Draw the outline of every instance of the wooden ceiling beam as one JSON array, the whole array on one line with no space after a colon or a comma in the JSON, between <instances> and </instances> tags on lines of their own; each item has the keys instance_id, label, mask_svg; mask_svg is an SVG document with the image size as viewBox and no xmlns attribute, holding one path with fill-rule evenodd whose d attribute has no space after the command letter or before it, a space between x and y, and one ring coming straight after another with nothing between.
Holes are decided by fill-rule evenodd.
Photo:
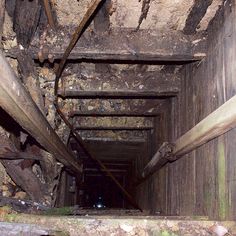
<instances>
[{"instance_id":1,"label":"wooden ceiling beam","mask_svg":"<svg viewBox=\"0 0 236 236\"><path fill-rule=\"evenodd\" d=\"M205 39L200 35L196 35L192 36L186 35L179 31L160 31L142 30L136 31L132 28L130 29L126 28L120 29L120 28L101 33L96 33L93 31L86 31L80 39L71 53L68 59L75 60L112 61L126 61L169 62L186 62L200 60L205 57L206 50ZM58 32L50 32L46 42L44 45L40 45L40 35L36 35L30 47L33 57L37 60L40 49L43 53L44 59L47 59L49 54L51 59L61 59L66 47L69 43L72 32L68 32L68 29L63 29ZM14 54L14 49L13 51L8 53Z\"/></svg>"}]
</instances>

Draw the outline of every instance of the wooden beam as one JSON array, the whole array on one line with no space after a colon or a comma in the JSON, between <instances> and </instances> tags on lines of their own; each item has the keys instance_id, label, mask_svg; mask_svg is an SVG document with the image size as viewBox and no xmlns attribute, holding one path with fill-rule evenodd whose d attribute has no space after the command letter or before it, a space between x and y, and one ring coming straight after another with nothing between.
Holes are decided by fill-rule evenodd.
<instances>
[{"instance_id":1,"label":"wooden beam","mask_svg":"<svg viewBox=\"0 0 236 236\"><path fill-rule=\"evenodd\" d=\"M185 154L191 151L217 137L227 132L236 126L236 96L234 96L216 110L209 115L190 130L182 136L176 140L173 151L173 155L177 157L183 156Z\"/></svg>"},{"instance_id":2,"label":"wooden beam","mask_svg":"<svg viewBox=\"0 0 236 236\"><path fill-rule=\"evenodd\" d=\"M185 35L181 32L177 31L164 32L160 31L142 30L136 31L133 29L118 28L102 33L98 33L87 31L83 34L68 58L74 60L88 60L123 61L172 61L176 62L181 61L186 62L200 60L205 57L205 40L202 35L197 35L191 36ZM47 39L47 43L42 46L49 48L48 54L50 54L56 59L61 59L65 50L65 46L68 45L72 32L68 32L69 28L64 29L57 34L55 32L51 32ZM40 36L36 36L31 46L31 50L35 59L37 59L40 46Z\"/></svg>"},{"instance_id":3,"label":"wooden beam","mask_svg":"<svg viewBox=\"0 0 236 236\"><path fill-rule=\"evenodd\" d=\"M100 91L92 90L88 91L80 90L60 90L58 91L58 95L64 98L74 98L72 97L81 98L131 98L148 98L153 99L151 98L171 97L175 96L179 93L175 89L173 90L170 89L169 91L158 91L152 90L154 91L128 90L124 91L124 90L110 90L104 91L106 90Z\"/></svg>"},{"instance_id":4,"label":"wooden beam","mask_svg":"<svg viewBox=\"0 0 236 236\"><path fill-rule=\"evenodd\" d=\"M82 92L78 93L81 97L83 93L88 96L94 96L92 93L96 92L95 96L132 96L134 94L134 96L173 96L177 94L180 90L180 79L178 75L174 73L168 73L160 71L147 71L147 69L140 70L142 69L137 68L136 70L126 70L118 71L112 70L112 72L107 71L98 73L96 71L92 71L85 77L81 75L80 70L73 73L78 73L78 80L74 81L73 85L71 87L70 76L65 76L63 79L63 90L59 91L62 96L76 95L77 93L73 88L81 88ZM92 91L87 91L86 93L87 88L92 88ZM109 84L109 89L105 89L107 84ZM81 79L83 79L83 83L81 85Z\"/></svg>"},{"instance_id":5,"label":"wooden beam","mask_svg":"<svg viewBox=\"0 0 236 236\"><path fill-rule=\"evenodd\" d=\"M10 154L10 157L14 157L15 154L20 154L20 153L13 144L8 137L6 132L0 127L0 145L1 147L0 152L0 156L6 158L4 159L0 158L0 162L2 163L6 170L8 174L16 184L22 188L30 197L30 198L34 201L44 202L45 192L42 184L30 168L22 168L21 164L23 160L9 160L9 158L8 154Z\"/></svg>"},{"instance_id":6,"label":"wooden beam","mask_svg":"<svg viewBox=\"0 0 236 236\"><path fill-rule=\"evenodd\" d=\"M76 126L75 129L76 131L83 130L141 130L139 131L149 130L155 128L152 126L142 126L136 127L138 126L111 126L107 127L101 126Z\"/></svg>"},{"instance_id":7,"label":"wooden beam","mask_svg":"<svg viewBox=\"0 0 236 236\"><path fill-rule=\"evenodd\" d=\"M36 0L32 1L16 1L15 10L14 9L13 26L14 32L16 32L17 38L18 43L25 47L26 48L28 48L36 30L39 22L40 13L41 11L41 7L40 0Z\"/></svg>"},{"instance_id":8,"label":"wooden beam","mask_svg":"<svg viewBox=\"0 0 236 236\"><path fill-rule=\"evenodd\" d=\"M141 130L152 129L153 127L153 122L152 118L146 117L78 117L80 118L76 117L73 120L73 126L75 129L82 130Z\"/></svg>"},{"instance_id":9,"label":"wooden beam","mask_svg":"<svg viewBox=\"0 0 236 236\"><path fill-rule=\"evenodd\" d=\"M159 169L169 161L173 161L180 158L184 155L192 151L200 146L221 135L236 127L236 96L234 96L221 106L205 118L190 130L175 141L172 150L167 149L167 151L163 151L163 146L160 148L151 160L146 166L143 171L141 175L143 179L147 178L149 176Z\"/></svg>"},{"instance_id":10,"label":"wooden beam","mask_svg":"<svg viewBox=\"0 0 236 236\"><path fill-rule=\"evenodd\" d=\"M61 109L65 115L66 114L72 117L75 116L82 115L86 116L87 113L89 115L106 116L110 114L112 116L116 114L122 114L130 117L130 114L134 114L134 116L138 116L140 113L140 116L151 114L154 116L157 114L162 114L163 110L167 105L168 99L117 99L113 98L109 100L105 99L79 99L73 100L73 107L68 107L65 102L62 104ZM107 106L108 102L110 103L110 106Z\"/></svg>"},{"instance_id":11,"label":"wooden beam","mask_svg":"<svg viewBox=\"0 0 236 236\"><path fill-rule=\"evenodd\" d=\"M53 16L51 6L49 0L43 0L44 6L44 7L48 21L49 24L52 29L55 30L56 26Z\"/></svg>"},{"instance_id":12,"label":"wooden beam","mask_svg":"<svg viewBox=\"0 0 236 236\"><path fill-rule=\"evenodd\" d=\"M194 4L189 14L184 27L183 32L186 34L192 34L196 33L196 31L198 24L199 24L206 13L208 8L212 3L213 0L195 0L194 3Z\"/></svg>"},{"instance_id":13,"label":"wooden beam","mask_svg":"<svg viewBox=\"0 0 236 236\"><path fill-rule=\"evenodd\" d=\"M98 116L105 117L121 117L119 116L126 117L154 117L159 115L161 111L159 111L153 110L149 112L147 111L124 111L120 112L118 111L114 112L102 111L74 111L69 114L70 117L78 116L82 116L95 117L93 116L100 117Z\"/></svg>"},{"instance_id":14,"label":"wooden beam","mask_svg":"<svg viewBox=\"0 0 236 236\"><path fill-rule=\"evenodd\" d=\"M9 64L5 57L0 52L0 106L16 121L44 147L48 151L59 161L63 164L70 170L79 175L82 171L81 165L78 163L72 153L69 151L50 125L42 113L32 99L28 92L19 79L16 78L15 74Z\"/></svg>"}]
</instances>

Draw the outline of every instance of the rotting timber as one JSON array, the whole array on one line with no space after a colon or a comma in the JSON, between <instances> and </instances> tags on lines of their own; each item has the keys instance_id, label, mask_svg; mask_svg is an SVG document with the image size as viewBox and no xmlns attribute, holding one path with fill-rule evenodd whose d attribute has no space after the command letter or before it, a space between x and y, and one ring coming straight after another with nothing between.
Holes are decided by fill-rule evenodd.
<instances>
[{"instance_id":1,"label":"rotting timber","mask_svg":"<svg viewBox=\"0 0 236 236\"><path fill-rule=\"evenodd\" d=\"M0 66L1 73L0 92L1 96L0 103L1 107L7 112L44 147L49 151L62 163L70 170L71 170L75 173L81 173L82 170L80 164L76 160L72 153L70 153L50 125L35 103L33 101L29 94L17 78L7 61L3 54L1 52L0 57Z\"/></svg>"},{"instance_id":2,"label":"rotting timber","mask_svg":"<svg viewBox=\"0 0 236 236\"><path fill-rule=\"evenodd\" d=\"M49 205L59 207L54 211L60 214L78 214L79 217L68 218L66 227L49 217L49 221L61 230L66 229L73 235L75 228L82 235L103 233L107 235L133 234L182 235L209 235L213 222L186 222L185 219L231 219L235 214L235 159L232 153L233 145L234 130L230 130L235 108L231 105L228 113L223 110L204 124L200 122L235 94L234 83L235 68L227 66L235 59L235 50L230 50L236 34L233 17L236 8L231 0L221 3L217 0L203 2L180 0L141 1L107 0L100 4L101 0L39 1L20 1L8 0L6 4L6 21L15 31L8 36L4 28L3 33L3 50L13 70L18 73L16 77L6 76L3 71L0 84L2 101L0 105L20 124L13 133L5 125L1 131L0 152L0 174L5 170L12 180L3 183L8 198L0 198L0 204L19 204L11 197L21 198L30 209L33 204L29 199L41 203L48 203L46 197L57 196ZM222 25L214 26L214 12L220 25L227 18L229 25L221 30ZM230 233L234 233L235 224L227 225L225 221L225 226ZM162 218L167 215L188 215L188 217ZM129 216L135 213L143 218L136 221ZM22 222L22 218L18 218L6 213L11 219ZM125 219L117 219L113 215L125 214ZM104 224L108 217L115 225ZM143 228L138 225L147 226L152 221L151 228ZM226 126L221 125L226 121L220 118L227 116ZM141 180L142 184L134 185L135 180ZM89 216L97 213L110 216ZM8 91L13 98L5 99ZM49 188L47 182L56 182ZM24 103L20 107L12 102ZM131 208L143 209L142 213ZM152 173L148 181L142 181ZM66 206L80 205L68 209ZM82 221L86 224L74 226ZM54 174L54 166L59 168ZM229 9L222 13L221 8ZM53 160L49 166L47 160ZM0 195L2 182L0 177ZM12 103L7 106L7 100Z\"/></svg>"},{"instance_id":3,"label":"rotting timber","mask_svg":"<svg viewBox=\"0 0 236 236\"><path fill-rule=\"evenodd\" d=\"M148 164L147 164L142 172L141 177L145 179L158 170L170 161L175 161L180 158L185 154L188 153L202 145L236 127L236 111L235 107L236 101L236 96L234 96L200 122L190 130L180 137L172 144L164 143L156 153Z\"/></svg>"}]
</instances>

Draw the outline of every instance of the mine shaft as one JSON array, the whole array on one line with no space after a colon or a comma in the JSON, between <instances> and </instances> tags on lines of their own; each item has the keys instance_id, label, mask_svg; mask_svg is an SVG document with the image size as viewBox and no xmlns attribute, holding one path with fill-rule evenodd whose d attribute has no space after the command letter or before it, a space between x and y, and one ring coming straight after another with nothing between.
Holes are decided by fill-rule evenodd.
<instances>
[{"instance_id":1,"label":"mine shaft","mask_svg":"<svg viewBox=\"0 0 236 236\"><path fill-rule=\"evenodd\" d=\"M0 235L8 236L19 235L72 235L87 235L196 236L217 236L236 235L236 84L235 80L236 74L236 0L230 0L38 0L0 0Z\"/></svg>"}]
</instances>

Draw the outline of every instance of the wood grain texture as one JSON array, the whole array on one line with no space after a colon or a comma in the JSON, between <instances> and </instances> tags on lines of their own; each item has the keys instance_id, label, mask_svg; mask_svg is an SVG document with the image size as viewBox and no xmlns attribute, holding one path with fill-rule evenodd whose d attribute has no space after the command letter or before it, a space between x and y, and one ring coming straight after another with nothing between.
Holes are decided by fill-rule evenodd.
<instances>
[{"instance_id":1,"label":"wood grain texture","mask_svg":"<svg viewBox=\"0 0 236 236\"><path fill-rule=\"evenodd\" d=\"M86 31L81 37L68 57L68 59L78 60L79 59L87 60L118 61L186 61L191 61L200 60L205 57L205 40L202 34L197 34L193 36L185 35L181 31L170 32L143 30L136 31L132 28L124 28L122 29L114 29L102 33L98 33ZM47 41L43 46L50 49L48 53L52 55L56 59L61 59L65 49L65 45L68 45L72 33L70 29L63 29L59 33L51 32ZM30 48L35 58L38 58L38 52L40 47L38 35L36 36ZM61 39L63 33L63 42Z\"/></svg>"},{"instance_id":2,"label":"wood grain texture","mask_svg":"<svg viewBox=\"0 0 236 236\"><path fill-rule=\"evenodd\" d=\"M17 37L17 41L23 46L27 48L28 47L37 28L39 21L40 13L41 9L41 5L39 0L35 0L33 1L16 1L15 9L14 14L13 28L16 33Z\"/></svg>"},{"instance_id":3,"label":"wood grain texture","mask_svg":"<svg viewBox=\"0 0 236 236\"><path fill-rule=\"evenodd\" d=\"M236 131L234 129L218 138L215 139L186 155L181 159L173 163L169 164L168 169L163 175L168 173L168 181L163 187L169 186L167 195L162 195L163 199L167 196L168 207L167 214L188 215L203 215L208 216L212 219L235 219L236 205L236 183L235 178L236 174L235 143ZM207 57L200 63L186 65L182 71L183 78L182 83L182 93L177 97L173 99L172 116L172 125L173 129L172 138L173 141L185 133L204 118L228 100L235 95L236 87L235 79L236 69L234 63L236 55L235 51L236 45L236 33L234 21L236 16L235 7L235 1L228 1L222 10L218 11L216 17L211 23L208 30L207 51Z\"/></svg>"}]
</instances>

